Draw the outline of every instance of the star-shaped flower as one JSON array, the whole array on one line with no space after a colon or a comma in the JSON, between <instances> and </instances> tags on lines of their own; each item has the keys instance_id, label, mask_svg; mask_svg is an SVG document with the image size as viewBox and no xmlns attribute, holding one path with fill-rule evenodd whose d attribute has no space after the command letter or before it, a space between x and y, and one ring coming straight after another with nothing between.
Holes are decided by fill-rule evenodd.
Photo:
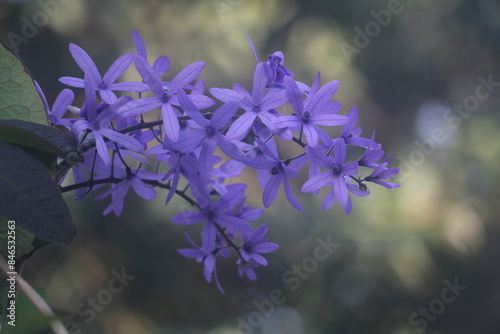
<instances>
[{"instance_id":1,"label":"star-shaped flower","mask_svg":"<svg viewBox=\"0 0 500 334\"><path fill-rule=\"evenodd\" d=\"M312 147L317 146L319 135L327 136L317 125L332 126L337 126L345 124L350 120L345 116L335 114L337 110L328 110L325 106L331 99L339 87L339 82L335 81L329 82L316 92L303 103L302 94L296 82L292 78L287 76L284 80L289 100L295 111L296 115L284 116L280 116L273 124L279 128L287 127L291 128L300 127L306 137L307 144Z\"/></svg>"},{"instance_id":2,"label":"star-shaped flower","mask_svg":"<svg viewBox=\"0 0 500 334\"><path fill-rule=\"evenodd\" d=\"M111 104L115 102L117 98L113 91L113 90L138 91L144 91L144 85L137 83L114 83L130 65L133 60L133 54L127 54L120 57L115 61L104 75L102 78L95 64L89 55L80 47L74 44L70 44L69 49L75 61L85 74L92 82L94 89L98 91L103 101L109 104ZM72 77L61 77L59 81L70 86L84 88L84 79Z\"/></svg>"},{"instance_id":3,"label":"star-shaped flower","mask_svg":"<svg viewBox=\"0 0 500 334\"><path fill-rule=\"evenodd\" d=\"M105 138L126 148L135 151L142 151L143 146L140 142L133 138L124 134L118 132L110 128L110 123L116 116L116 109L131 99L125 96L117 100L114 104L110 105L104 104L103 109L98 113L96 101L95 91L91 77L85 74L84 84L85 82L85 93L86 99L83 111L85 119L81 119L74 122L71 129L74 138L78 143L80 134L86 130L90 130L93 134L98 154L101 157L105 164L109 164L109 156Z\"/></svg>"},{"instance_id":4,"label":"star-shaped flower","mask_svg":"<svg viewBox=\"0 0 500 334\"><path fill-rule=\"evenodd\" d=\"M197 62L189 65L184 69L166 86L161 82L158 74L143 57L136 57L134 61L137 69L144 81L155 95L151 97L146 97L131 101L118 110L118 114L123 117L134 117L157 108L161 107L165 132L168 139L175 142L179 139L180 127L177 117L180 116L180 112L173 107L173 105L179 105L177 94L184 86L196 79L202 71L205 65L203 62ZM193 103L199 108L206 108L214 104L212 99L200 94L193 94Z\"/></svg>"},{"instance_id":5,"label":"star-shaped flower","mask_svg":"<svg viewBox=\"0 0 500 334\"><path fill-rule=\"evenodd\" d=\"M235 101L239 102L239 106L246 111L231 125L226 135L228 139L242 139L248 132L257 118L269 128L273 128L273 123L277 117L269 110L285 105L288 101L286 90L277 88L273 88L267 91L268 75L267 64L263 63L259 63L254 71L253 88L251 94L241 86L235 85L233 90L228 89L214 88L210 89L210 93L218 99L226 103Z\"/></svg>"},{"instance_id":6,"label":"star-shaped flower","mask_svg":"<svg viewBox=\"0 0 500 334\"><path fill-rule=\"evenodd\" d=\"M313 192L320 189L325 186L335 186L326 196L323 202L323 210L332 205L336 199L347 214L350 212L348 190L344 176L354 176L357 172L358 168L357 161L345 163L346 151L346 146L343 139L337 139L334 145L334 157L324 154L323 152L306 146L306 151L312 160L316 160L318 164L327 169L327 171L322 172L310 178L302 187L302 192Z\"/></svg>"}]
</instances>

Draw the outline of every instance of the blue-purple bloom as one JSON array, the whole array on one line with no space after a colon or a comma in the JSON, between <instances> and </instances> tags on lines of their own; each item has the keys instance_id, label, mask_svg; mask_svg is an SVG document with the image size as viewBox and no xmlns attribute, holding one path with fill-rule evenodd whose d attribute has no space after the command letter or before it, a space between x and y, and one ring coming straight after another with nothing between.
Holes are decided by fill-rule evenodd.
<instances>
[{"instance_id":1,"label":"blue-purple bloom","mask_svg":"<svg viewBox=\"0 0 500 334\"><path fill-rule=\"evenodd\" d=\"M208 184L209 178L208 174L212 168L211 160L217 144L230 158L241 160L245 157L235 144L231 143L226 137L219 132L219 129L228 123L234 116L238 108L238 103L232 102L225 104L215 111L209 121L204 117L196 107L187 94L180 90L178 94L180 103L185 113L190 116L199 127L189 131L185 131L178 140L172 143L165 142L164 147L174 151L181 151L186 152L201 147L199 159L200 165L200 176L204 184Z\"/></svg>"},{"instance_id":2,"label":"blue-purple bloom","mask_svg":"<svg viewBox=\"0 0 500 334\"><path fill-rule=\"evenodd\" d=\"M170 60L164 55L150 63L145 43L135 29L132 34L135 52L119 57L102 77L88 53L72 43L68 49L84 74L83 78L64 77L59 80L71 86L85 88L85 101L81 109L71 106L75 94L69 89L63 90L50 110L45 100L50 123L70 127L74 139L78 144L79 155L85 160L73 169L77 199L81 200L91 193L101 190L95 199L112 198L104 214L114 212L117 216L122 213L125 197L131 188L144 200L157 197L157 187L166 190L165 204L169 204L175 194L191 204L193 209L175 214L171 222L180 225L204 224L197 244L186 235L193 248L181 248L178 253L203 263L205 279L210 283L214 278L219 289L223 292L216 273L216 260L230 257L231 250L237 254L238 274L256 280L256 267L267 265L266 255L279 247L265 236L269 229L265 225L253 226L263 216L263 209L249 206L245 194L247 185L233 182L246 166L256 170L259 182L263 190L262 199L264 207L270 207L277 198L281 183L287 199L296 210L302 210L302 206L293 193L291 179L296 178L303 168L308 168L309 178L302 186L302 192L312 192L317 196L324 187L329 188L321 206L326 210L337 201L347 214L353 209L350 194L361 197L369 196L368 181L390 189L400 186L389 181L400 170L388 167L390 156L385 157L381 145L372 138L361 137L361 129L356 127L359 110L354 106L347 116L341 115L341 103L332 100L340 82L333 80L320 87L321 77L319 72L310 87L296 80L290 70L284 66L284 54L278 51L269 56L266 62L259 62L255 46L250 42L256 61L251 92L235 82L233 89L210 88L209 92L222 103L210 110L216 101L205 95L205 80L198 79L206 64L199 61L189 65L167 82L162 77L170 68ZM116 82L132 61L143 82ZM347 149L353 146L364 149L362 156L353 161L346 161ZM159 108L162 113L152 122L142 114ZM339 127L340 135L332 136L324 127ZM62 118L68 109L76 118ZM284 114L290 104L294 114ZM141 167L150 164L150 172ZM97 101L96 92L100 95L102 102ZM289 143L295 148L283 147ZM120 92L129 93L119 97Z\"/></svg>"},{"instance_id":3,"label":"blue-purple bloom","mask_svg":"<svg viewBox=\"0 0 500 334\"><path fill-rule=\"evenodd\" d=\"M83 111L85 119L76 120L72 125L72 134L78 143L80 134L86 130L90 130L94 137L98 154L107 165L109 162L109 157L108 150L105 138L119 145L131 150L141 151L143 147L137 140L127 135L118 132L110 128L110 124L116 116L116 109L128 101L129 97L122 97L114 102L112 105L102 104L102 109L98 111L96 103L95 91L92 80L86 74L85 79L85 93L86 99Z\"/></svg>"},{"instance_id":4,"label":"blue-purple bloom","mask_svg":"<svg viewBox=\"0 0 500 334\"><path fill-rule=\"evenodd\" d=\"M231 214L233 207L239 203L243 195L246 184L238 187L234 187L221 197L215 204L209 203L198 210L190 211L185 211L175 215L172 219L173 223L181 225L191 225L201 222L205 222L202 233L202 249L207 252L214 249L216 240L216 236L219 229L224 228L231 232L247 232L251 231L251 227L248 222Z\"/></svg>"},{"instance_id":5,"label":"blue-purple bloom","mask_svg":"<svg viewBox=\"0 0 500 334\"><path fill-rule=\"evenodd\" d=\"M123 117L134 117L155 109L161 107L163 120L163 124L167 138L172 141L177 141L180 133L180 126L177 117L181 115L178 110L174 109L174 105L179 105L177 96L177 92L188 84L196 79L202 71L205 65L203 62L197 62L190 65L184 69L169 83L165 84L160 81L159 75L143 57L135 57L134 62L137 70L149 88L156 96L146 97L129 102L118 110L118 114ZM193 99L193 103L197 104L199 108L206 108L213 104L212 100L207 97L200 95L195 95L196 99Z\"/></svg>"},{"instance_id":6,"label":"blue-purple bloom","mask_svg":"<svg viewBox=\"0 0 500 334\"><path fill-rule=\"evenodd\" d=\"M312 177L303 185L301 190L304 192L313 192L325 186L333 186L333 188L325 197L323 204L323 209L327 209L337 200L346 213L350 213L351 209L349 201L348 191L345 178L347 176L354 176L357 172L358 166L356 161L345 163L346 151L346 146L343 139L337 139L334 146L334 157L329 156L313 148L306 147L307 154L321 166L328 170Z\"/></svg>"},{"instance_id":7,"label":"blue-purple bloom","mask_svg":"<svg viewBox=\"0 0 500 334\"><path fill-rule=\"evenodd\" d=\"M96 199L102 199L108 196L111 196L111 204L105 209L103 214L106 215L113 211L116 216L120 216L124 205L124 200L130 188L134 189L136 194L144 199L149 200L156 198L156 190L151 186L146 184L143 180L159 180L164 176L160 175L154 174L142 169L138 169L134 171L129 167L122 168L114 168L113 175L118 178L123 178L123 180L116 184L112 185L110 189L100 194Z\"/></svg>"},{"instance_id":8,"label":"blue-purple bloom","mask_svg":"<svg viewBox=\"0 0 500 334\"><path fill-rule=\"evenodd\" d=\"M131 54L127 54L120 57L114 62L102 78L95 64L87 53L80 47L74 44L70 44L69 49L74 59L79 66L92 83L92 87L99 92L102 99L106 103L111 104L115 102L117 98L113 91L114 90L128 90L136 85L125 85L121 83L115 83L115 82L131 64L133 57ZM61 77L59 81L70 86L84 88L84 79L72 77Z\"/></svg>"},{"instance_id":9,"label":"blue-purple bloom","mask_svg":"<svg viewBox=\"0 0 500 334\"><path fill-rule=\"evenodd\" d=\"M308 146L316 147L320 134L323 138L329 136L321 130L317 125L332 126L338 126L348 123L348 117L336 114L336 110L330 110L324 107L331 99L337 90L339 85L338 81L329 82L308 99L304 105L302 99L302 94L296 82L290 77L285 77L285 84L289 100L295 111L296 115L288 116L281 116L274 122L274 126L279 128L286 127L292 128L299 127L301 131L305 134Z\"/></svg>"},{"instance_id":10,"label":"blue-purple bloom","mask_svg":"<svg viewBox=\"0 0 500 334\"><path fill-rule=\"evenodd\" d=\"M253 269L261 265L265 267L268 263L266 259L259 253L263 253L263 254L272 252L278 249L280 247L275 243L269 242L269 239L264 237L268 232L268 228L264 225L259 225L252 233L243 233L242 238L243 242L240 253L241 259L237 260L238 268L238 272L240 276L246 275L250 280L256 280L257 277Z\"/></svg>"},{"instance_id":11,"label":"blue-purple bloom","mask_svg":"<svg viewBox=\"0 0 500 334\"><path fill-rule=\"evenodd\" d=\"M272 127L277 117L269 110L285 105L288 101L286 91L278 88L273 88L267 91L268 75L268 65L264 63L258 63L254 73L253 88L251 94L240 86L235 86L233 90L218 88L214 88L210 89L210 93L218 99L226 103L237 101L239 106L246 111L236 119L231 126L226 135L228 139L241 139L247 134L257 118L266 126Z\"/></svg>"}]
</instances>

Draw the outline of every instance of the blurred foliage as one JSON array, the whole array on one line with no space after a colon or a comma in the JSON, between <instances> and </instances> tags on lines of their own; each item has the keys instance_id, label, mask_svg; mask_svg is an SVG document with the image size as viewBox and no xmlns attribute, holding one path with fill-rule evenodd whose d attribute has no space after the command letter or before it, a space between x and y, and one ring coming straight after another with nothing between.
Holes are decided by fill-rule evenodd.
<instances>
[{"instance_id":1,"label":"blurred foliage","mask_svg":"<svg viewBox=\"0 0 500 334\"><path fill-rule=\"evenodd\" d=\"M284 292L285 299L254 333L415 333L419 327L409 324L410 315L441 296L445 279L467 285L467 289L427 326L426 333L497 333L500 326L500 280L499 253L500 143L499 118L500 86L495 89L468 117L460 116L460 124L452 129L441 115L475 94L479 76L500 82L500 5L495 0L400 1L401 11L348 62L339 45L343 42L354 46L357 27L364 31L373 16L395 1L222 0L228 10L220 14L212 1L128 1L62 0L57 13L25 44L19 45L19 53L52 102L64 86L56 81L62 75L81 75L66 49L71 41L83 47L104 71L120 53L133 51L131 29L137 29L145 39L150 59L166 54L172 62L171 75L194 60L208 62L203 74L208 86L228 87L237 82L247 87L251 84L254 59L244 34L250 35L262 60L276 50L284 51L287 67L293 70L297 79L310 84L319 70L324 82L337 79L342 83L336 97L346 114L355 103L360 109L360 125L367 135L373 131L393 157L392 165L402 167L401 188L391 191L373 188L370 197L355 199L353 214L346 217L338 206L322 212L321 198L300 195L306 211L295 213L284 200L276 202L263 216L270 229L270 237L282 247L269 258L269 266L258 271L259 281L251 282L238 278L232 261L221 261L217 269L227 295L221 295L213 284L204 283L201 265L180 256L175 250L186 246L183 227L171 225L170 216L188 207L179 200L164 208L162 197L147 203L130 195L122 217L101 216L106 203L88 201L73 204L72 195L67 196L79 233L70 248L52 247L40 251L25 267L26 278L35 285L46 289L48 301L65 321L73 321L83 333L137 334L148 333L236 333L239 316L244 319L256 309L253 302L268 299L275 288ZM89 322L75 310L107 286L113 271L123 268L136 278ZM304 280L294 292L281 275L313 255L319 237L329 237L341 247ZM38 0L18 5L0 2L0 35L5 42L9 33L22 34L23 24L41 10ZM418 144L430 139L428 130L442 128L447 137L442 143L433 142L426 154ZM255 174L243 176L252 182L249 195L255 206L261 207L261 190L255 186ZM307 176L301 175L294 186L298 189ZM188 231L195 236L195 226Z\"/></svg>"}]
</instances>

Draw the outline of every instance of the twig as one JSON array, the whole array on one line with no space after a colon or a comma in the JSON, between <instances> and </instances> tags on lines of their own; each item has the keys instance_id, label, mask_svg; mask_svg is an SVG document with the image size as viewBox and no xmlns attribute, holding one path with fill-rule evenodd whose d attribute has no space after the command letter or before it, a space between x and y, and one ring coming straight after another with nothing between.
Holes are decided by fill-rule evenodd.
<instances>
[{"instance_id":1,"label":"twig","mask_svg":"<svg viewBox=\"0 0 500 334\"><path fill-rule=\"evenodd\" d=\"M16 283L19 288L32 304L43 314L53 319L50 324L52 330L54 334L69 334L64 326L61 321L56 318L51 308L39 294L35 291L33 287L20 276L16 276ZM8 265L4 257L0 253L0 269L6 273L10 272Z\"/></svg>"}]
</instances>

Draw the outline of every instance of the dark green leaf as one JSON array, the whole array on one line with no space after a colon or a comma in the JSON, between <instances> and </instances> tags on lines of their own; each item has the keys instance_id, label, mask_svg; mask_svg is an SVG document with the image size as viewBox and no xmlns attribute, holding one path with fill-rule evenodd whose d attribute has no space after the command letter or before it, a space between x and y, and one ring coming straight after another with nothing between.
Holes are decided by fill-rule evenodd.
<instances>
[{"instance_id":1,"label":"dark green leaf","mask_svg":"<svg viewBox=\"0 0 500 334\"><path fill-rule=\"evenodd\" d=\"M31 76L17 56L7 49L2 42L0 48L0 119L17 119L48 125L47 115L44 104L38 92Z\"/></svg>"},{"instance_id":2,"label":"dark green leaf","mask_svg":"<svg viewBox=\"0 0 500 334\"><path fill-rule=\"evenodd\" d=\"M66 160L71 165L77 162L77 150L76 145L70 136L64 132L54 127L20 120L0 120L0 140L9 142L13 144L34 149L39 150L54 156L54 161L56 156ZM28 152L32 154L34 152Z\"/></svg>"},{"instance_id":3,"label":"dark green leaf","mask_svg":"<svg viewBox=\"0 0 500 334\"><path fill-rule=\"evenodd\" d=\"M42 164L28 153L8 143L0 141L0 155L2 159L0 166L0 216L10 220L15 220L17 225L45 240L54 243L68 245L72 240L75 234L75 228L72 222L71 214L62 196L56 183L52 180Z\"/></svg>"}]
</instances>

